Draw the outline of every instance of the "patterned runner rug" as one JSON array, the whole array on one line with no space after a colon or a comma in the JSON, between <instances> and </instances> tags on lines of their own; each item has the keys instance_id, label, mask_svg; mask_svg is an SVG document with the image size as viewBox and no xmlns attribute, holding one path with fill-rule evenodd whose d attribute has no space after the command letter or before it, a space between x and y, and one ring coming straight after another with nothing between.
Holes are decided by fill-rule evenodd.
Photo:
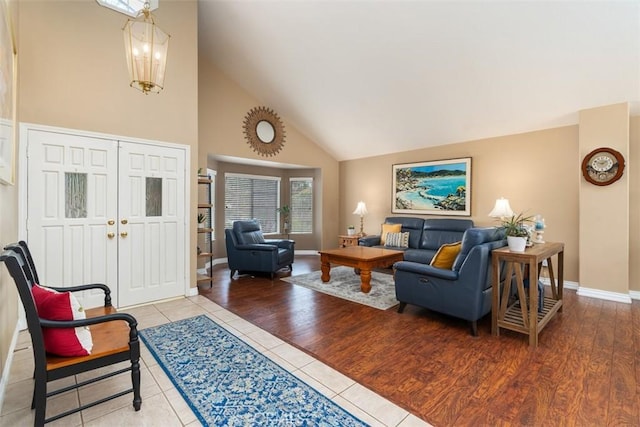
<instances>
[{"instance_id":1,"label":"patterned runner rug","mask_svg":"<svg viewBox=\"0 0 640 427\"><path fill-rule=\"evenodd\" d=\"M393 276L389 274L373 271L371 281L371 291L367 294L363 293L360 288L361 284L360 276L355 274L353 268L343 266L331 267L329 282L323 283L321 279L321 271L317 271L302 275L283 278L280 279L293 284L305 287L341 298L383 310L388 309L398 304L395 294L395 287Z\"/></svg>"},{"instance_id":2,"label":"patterned runner rug","mask_svg":"<svg viewBox=\"0 0 640 427\"><path fill-rule=\"evenodd\" d=\"M323 395L263 355L204 315L145 329L140 332L140 337L204 426L367 426L365 424Z\"/></svg>"}]
</instances>

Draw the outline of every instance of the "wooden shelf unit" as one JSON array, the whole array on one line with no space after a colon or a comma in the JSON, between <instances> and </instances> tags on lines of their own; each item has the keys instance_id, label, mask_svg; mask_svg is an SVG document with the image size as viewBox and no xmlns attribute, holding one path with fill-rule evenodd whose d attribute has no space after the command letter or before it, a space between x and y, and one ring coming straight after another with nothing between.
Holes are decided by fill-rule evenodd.
<instances>
[{"instance_id":1,"label":"wooden shelf unit","mask_svg":"<svg viewBox=\"0 0 640 427\"><path fill-rule=\"evenodd\" d=\"M213 264L213 233L214 231L212 221L213 203L211 199L211 190L212 180L207 176L198 176L198 213L205 213L206 219L204 228L198 227L197 232L198 233L197 244L200 250L198 257L198 265L204 263L205 270L208 261L210 267L205 275L196 272L196 284L209 283L212 288L213 282L212 272L211 268Z\"/></svg>"}]
</instances>

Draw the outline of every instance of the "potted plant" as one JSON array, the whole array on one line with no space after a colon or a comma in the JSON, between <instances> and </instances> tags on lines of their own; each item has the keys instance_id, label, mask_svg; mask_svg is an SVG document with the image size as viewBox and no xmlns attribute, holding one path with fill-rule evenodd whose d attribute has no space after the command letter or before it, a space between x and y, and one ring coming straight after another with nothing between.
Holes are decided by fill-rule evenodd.
<instances>
[{"instance_id":1,"label":"potted plant","mask_svg":"<svg viewBox=\"0 0 640 427\"><path fill-rule=\"evenodd\" d=\"M284 233L288 233L289 226L289 222L290 208L288 205L284 205L281 207L276 209L280 214L282 218Z\"/></svg>"},{"instance_id":2,"label":"potted plant","mask_svg":"<svg viewBox=\"0 0 640 427\"><path fill-rule=\"evenodd\" d=\"M531 230L527 223L531 222L532 218L530 215L526 217L521 213L510 217L501 219L501 225L499 228L505 231L507 238L509 250L513 252L524 252L529 238Z\"/></svg>"},{"instance_id":3,"label":"potted plant","mask_svg":"<svg viewBox=\"0 0 640 427\"><path fill-rule=\"evenodd\" d=\"M199 213L197 217L198 227L199 228L204 228L205 226L206 219L206 215L202 213Z\"/></svg>"},{"instance_id":4,"label":"potted plant","mask_svg":"<svg viewBox=\"0 0 640 427\"><path fill-rule=\"evenodd\" d=\"M347 229L347 234L348 236L352 236L355 235L355 229L354 225L349 225Z\"/></svg>"}]
</instances>

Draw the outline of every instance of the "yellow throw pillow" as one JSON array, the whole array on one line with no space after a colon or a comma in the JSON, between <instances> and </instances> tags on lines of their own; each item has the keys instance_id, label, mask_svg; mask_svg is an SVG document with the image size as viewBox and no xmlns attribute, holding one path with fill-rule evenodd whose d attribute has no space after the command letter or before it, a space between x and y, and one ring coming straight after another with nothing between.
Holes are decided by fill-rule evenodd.
<instances>
[{"instance_id":1,"label":"yellow throw pillow","mask_svg":"<svg viewBox=\"0 0 640 427\"><path fill-rule=\"evenodd\" d=\"M442 245L438 250L431 261L430 265L437 268L446 269L451 269L453 266L455 260L461 249L461 242L455 242L457 243L446 244Z\"/></svg>"},{"instance_id":2,"label":"yellow throw pillow","mask_svg":"<svg viewBox=\"0 0 640 427\"><path fill-rule=\"evenodd\" d=\"M381 233L380 244L385 246L387 233L396 233L401 232L402 225L400 224L382 224L382 231Z\"/></svg>"}]
</instances>

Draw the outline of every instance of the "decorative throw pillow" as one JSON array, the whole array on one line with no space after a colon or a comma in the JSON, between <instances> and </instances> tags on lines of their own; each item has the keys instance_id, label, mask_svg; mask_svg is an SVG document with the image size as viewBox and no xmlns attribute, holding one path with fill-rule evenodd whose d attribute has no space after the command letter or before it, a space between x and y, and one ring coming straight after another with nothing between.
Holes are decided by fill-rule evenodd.
<instances>
[{"instance_id":1,"label":"decorative throw pillow","mask_svg":"<svg viewBox=\"0 0 640 427\"><path fill-rule=\"evenodd\" d=\"M380 239L380 243L381 245L385 245L386 241L386 237L388 233L396 233L401 232L402 225L400 224L382 224L382 230Z\"/></svg>"},{"instance_id":2,"label":"decorative throw pillow","mask_svg":"<svg viewBox=\"0 0 640 427\"><path fill-rule=\"evenodd\" d=\"M388 247L396 247L407 248L409 244L409 238L410 232L401 232L399 233L387 233L386 237L385 246Z\"/></svg>"},{"instance_id":3,"label":"decorative throw pillow","mask_svg":"<svg viewBox=\"0 0 640 427\"><path fill-rule=\"evenodd\" d=\"M430 265L437 268L446 269L451 269L453 266L455 260L461 249L461 242L455 242L457 243L446 244L442 245L438 250L431 261Z\"/></svg>"},{"instance_id":4,"label":"decorative throw pillow","mask_svg":"<svg viewBox=\"0 0 640 427\"><path fill-rule=\"evenodd\" d=\"M74 295L70 292L60 292L34 284L32 288L32 293L39 317L49 320L74 320L86 318L86 314ZM93 346L91 335L88 327L78 327L76 328L43 328L43 334L45 349L49 353L61 356L78 356L89 355Z\"/></svg>"}]
</instances>

